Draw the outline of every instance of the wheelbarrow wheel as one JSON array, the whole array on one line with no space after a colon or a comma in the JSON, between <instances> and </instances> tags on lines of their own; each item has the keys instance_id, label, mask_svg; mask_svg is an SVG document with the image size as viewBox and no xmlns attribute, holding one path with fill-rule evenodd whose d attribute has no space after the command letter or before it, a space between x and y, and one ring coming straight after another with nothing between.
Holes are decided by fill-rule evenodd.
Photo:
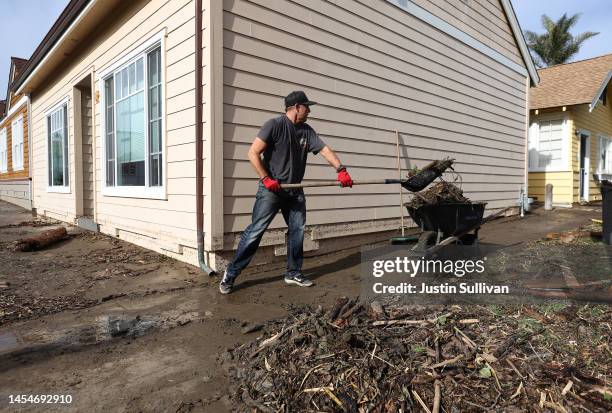
<instances>
[{"instance_id":1,"label":"wheelbarrow wheel","mask_svg":"<svg viewBox=\"0 0 612 413\"><path fill-rule=\"evenodd\" d=\"M478 239L477 234L465 234L459 238L459 244L462 245L467 245L465 246L473 245Z\"/></svg>"}]
</instances>

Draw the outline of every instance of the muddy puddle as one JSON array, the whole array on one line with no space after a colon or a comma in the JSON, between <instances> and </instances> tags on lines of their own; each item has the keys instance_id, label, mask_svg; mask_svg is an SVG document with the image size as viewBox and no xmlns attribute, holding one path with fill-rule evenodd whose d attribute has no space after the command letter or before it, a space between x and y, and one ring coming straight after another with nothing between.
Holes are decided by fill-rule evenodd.
<instances>
[{"instance_id":1,"label":"muddy puddle","mask_svg":"<svg viewBox=\"0 0 612 413\"><path fill-rule=\"evenodd\" d=\"M169 311L154 315L126 315L118 314L97 316L91 322L75 325L69 328L59 329L36 329L24 331L0 331L0 365L2 360L8 360L27 355L78 351L85 347L99 344L122 338L137 338L153 332L167 330L193 322L197 322L206 318L206 314L201 316L198 311L186 312Z\"/></svg>"}]
</instances>

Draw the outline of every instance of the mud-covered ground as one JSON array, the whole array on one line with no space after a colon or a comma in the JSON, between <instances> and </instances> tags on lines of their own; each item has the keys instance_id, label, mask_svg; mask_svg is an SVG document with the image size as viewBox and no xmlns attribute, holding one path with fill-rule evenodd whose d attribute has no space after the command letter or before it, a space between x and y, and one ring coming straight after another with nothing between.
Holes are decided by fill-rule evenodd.
<instances>
[{"instance_id":1,"label":"mud-covered ground","mask_svg":"<svg viewBox=\"0 0 612 413\"><path fill-rule=\"evenodd\" d=\"M227 297L218 294L216 278L208 278L197 269L113 238L69 228L70 238L43 251L25 253L11 251L11 243L25 236L54 227L57 223L40 222L18 208L0 201L0 411L203 411L218 412L231 411L240 407L233 391L239 386L220 363L222 355L243 345L247 346L266 333L257 330L244 334L243 329L254 324L277 323L302 306L330 308L340 296L356 297L360 291L360 253L355 250L306 260L304 272L316 282L316 287L306 289L283 284L281 271L259 272L255 267L242 275L235 291ZM549 232L573 229L601 216L600 206L588 206L537 213L524 218L505 218L486 224L480 232L481 242L515 248L526 242L541 239ZM71 395L71 404L10 404L9 395Z\"/></svg>"}]
</instances>

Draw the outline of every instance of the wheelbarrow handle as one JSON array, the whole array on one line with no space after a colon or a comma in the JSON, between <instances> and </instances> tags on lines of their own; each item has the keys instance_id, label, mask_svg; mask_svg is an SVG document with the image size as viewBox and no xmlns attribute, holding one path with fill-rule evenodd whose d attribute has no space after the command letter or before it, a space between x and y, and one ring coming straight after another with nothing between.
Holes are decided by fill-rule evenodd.
<instances>
[{"instance_id":1,"label":"wheelbarrow handle","mask_svg":"<svg viewBox=\"0 0 612 413\"><path fill-rule=\"evenodd\" d=\"M311 182L296 184L281 184L281 189L290 189L312 187L340 186L341 186L341 181L331 180L329 181L323 181ZM353 185L381 184L400 184L407 181L406 180L394 179L378 179L376 180L365 180L353 181Z\"/></svg>"}]
</instances>

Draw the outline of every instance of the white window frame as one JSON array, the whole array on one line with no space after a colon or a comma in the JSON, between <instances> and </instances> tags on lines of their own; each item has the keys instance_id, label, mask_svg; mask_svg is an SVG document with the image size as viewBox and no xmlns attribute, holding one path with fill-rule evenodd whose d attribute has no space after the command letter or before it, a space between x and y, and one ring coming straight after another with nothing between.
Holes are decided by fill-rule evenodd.
<instances>
[{"instance_id":1,"label":"white window frame","mask_svg":"<svg viewBox=\"0 0 612 413\"><path fill-rule=\"evenodd\" d=\"M154 199L167 199L167 174L166 109L166 79L165 70L166 66L165 49L165 28L130 51L99 72L97 77L98 89L100 93L100 100L98 110L101 119L100 130L102 153L102 196ZM105 92L105 80L115 72L143 56L145 60L145 99L145 186L107 186L106 155L106 126L105 115L106 111ZM161 104L162 136L162 185L154 187L149 186L149 158L148 95L148 78L146 57L147 53L158 46L160 47ZM116 123L116 107L113 121ZM115 168L117 168L117 163L115 159Z\"/></svg>"},{"instance_id":2,"label":"white window frame","mask_svg":"<svg viewBox=\"0 0 612 413\"><path fill-rule=\"evenodd\" d=\"M529 168L528 169L529 172L566 172L570 171L569 158L569 151L570 147L569 142L570 133L569 116L567 113L564 114L557 113L553 114L541 116L531 122L529 132L528 150L530 155L528 161ZM539 167L539 159L537 160L532 159L531 154L531 149L539 150L539 144L540 122L553 121L555 120L562 120L562 159L560 167L554 166Z\"/></svg>"},{"instance_id":3,"label":"white window frame","mask_svg":"<svg viewBox=\"0 0 612 413\"><path fill-rule=\"evenodd\" d=\"M12 151L13 171L24 171L24 130L23 115L19 115L18 117L11 122L11 135ZM20 135L21 141L17 144L15 140L15 135L16 128L20 124L21 126ZM16 160L16 152L19 156L17 164Z\"/></svg>"},{"instance_id":4,"label":"white window frame","mask_svg":"<svg viewBox=\"0 0 612 413\"><path fill-rule=\"evenodd\" d=\"M1 129L0 130L0 173L4 173L8 172L8 142L7 131L6 127Z\"/></svg>"},{"instance_id":5,"label":"white window frame","mask_svg":"<svg viewBox=\"0 0 612 413\"><path fill-rule=\"evenodd\" d=\"M45 112L45 117L44 117L46 136L45 134L46 156L46 171L45 178L47 190L48 193L64 193L68 194L71 193L71 187L73 179L70 178L71 168L71 164L70 160L71 156L71 142L70 135L71 126L69 121L70 117L70 99L67 97L53 106ZM48 179L49 169L52 166L48 164L49 156L49 152L51 149L49 146L49 136L50 132L49 128L48 117L54 112L62 108L66 104L66 136L65 143L68 147L67 156L65 161L67 164L64 169L68 171L68 185L58 186L51 186Z\"/></svg>"},{"instance_id":6,"label":"white window frame","mask_svg":"<svg viewBox=\"0 0 612 413\"><path fill-rule=\"evenodd\" d=\"M602 165L602 155L603 145L602 145L605 140L607 146L612 146L612 137L602 134L598 134L598 153L597 174L608 175L612 174L612 147L608 153L611 159L607 161L610 167L610 168L606 170L605 165Z\"/></svg>"}]
</instances>

